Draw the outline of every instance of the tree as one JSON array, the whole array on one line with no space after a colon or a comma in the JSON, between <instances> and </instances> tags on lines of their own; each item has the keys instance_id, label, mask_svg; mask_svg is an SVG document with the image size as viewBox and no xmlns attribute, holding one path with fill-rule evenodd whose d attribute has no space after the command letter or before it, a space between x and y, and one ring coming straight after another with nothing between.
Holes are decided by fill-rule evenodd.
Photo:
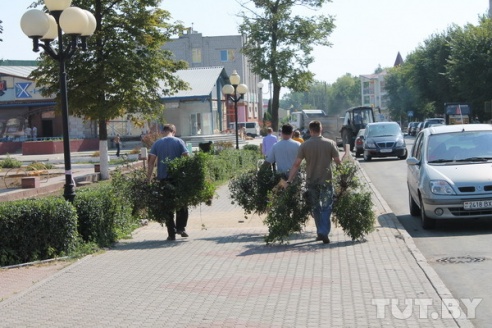
<instances>
[{"instance_id":1,"label":"tree","mask_svg":"<svg viewBox=\"0 0 492 328\"><path fill-rule=\"evenodd\" d=\"M329 104L328 109L330 114L339 114L344 112L344 110L361 104L361 85L360 78L351 75L347 73L347 74L338 78L331 86L328 90L329 94Z\"/></svg>"},{"instance_id":2,"label":"tree","mask_svg":"<svg viewBox=\"0 0 492 328\"><path fill-rule=\"evenodd\" d=\"M0 34L4 33L3 32L3 30L2 23L3 23L0 19ZM0 42L4 42L3 41L0 37Z\"/></svg>"},{"instance_id":3,"label":"tree","mask_svg":"<svg viewBox=\"0 0 492 328\"><path fill-rule=\"evenodd\" d=\"M306 109L323 109L328 115L338 115L348 108L360 105L361 100L360 91L360 78L347 74L338 78L335 83L331 84L321 81L314 81L309 87L309 91L303 92L294 92L284 95L281 101L281 105L283 108Z\"/></svg>"},{"instance_id":4,"label":"tree","mask_svg":"<svg viewBox=\"0 0 492 328\"><path fill-rule=\"evenodd\" d=\"M242 49L245 56L249 58L253 73L258 74L261 78L270 80L273 86L272 103L272 128L278 131L278 113L281 87L287 87L294 91L307 91L309 86L313 81L314 74L308 70L308 66L315 60L311 54L315 45L330 46L328 37L335 27L332 16L314 15L307 17L293 14L294 8L301 8L315 11L331 0L252 0L255 9L247 8L247 2L243 4L244 11L238 15L244 20L240 27L240 32L248 37Z\"/></svg>"},{"instance_id":5,"label":"tree","mask_svg":"<svg viewBox=\"0 0 492 328\"><path fill-rule=\"evenodd\" d=\"M173 62L171 53L161 49L162 45L183 29L181 25L169 22L170 13L159 8L160 0L79 0L72 3L92 12L98 24L95 33L88 40L88 51L75 53L66 66L68 77L68 95L70 114L89 120L94 120L98 122L101 171L101 179L109 179L107 139L108 140L107 121L124 115L137 122L136 113L146 117L156 117L164 109L159 99L164 95L169 95L180 89L185 89L187 85L172 74L178 70L186 67L186 62ZM43 88L43 95L56 94L59 90L58 63L43 53L39 68L32 72L32 76Z\"/></svg>"},{"instance_id":6,"label":"tree","mask_svg":"<svg viewBox=\"0 0 492 328\"><path fill-rule=\"evenodd\" d=\"M487 116L484 112L483 105L486 101L490 101L490 91L492 88L492 53L489 46L492 42L492 20L483 17L478 26L467 25L462 29L458 30L450 41L450 55L446 65L447 72L446 76L457 91L458 101L464 101L472 103L473 115L478 116L480 120L484 120Z\"/></svg>"}]
</instances>

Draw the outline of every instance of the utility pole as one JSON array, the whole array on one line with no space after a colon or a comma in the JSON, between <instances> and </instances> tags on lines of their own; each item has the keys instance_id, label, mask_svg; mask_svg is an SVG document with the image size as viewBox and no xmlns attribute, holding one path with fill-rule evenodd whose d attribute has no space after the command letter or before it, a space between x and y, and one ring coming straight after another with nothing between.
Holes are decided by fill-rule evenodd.
<instances>
[{"instance_id":1,"label":"utility pole","mask_svg":"<svg viewBox=\"0 0 492 328\"><path fill-rule=\"evenodd\" d=\"M489 0L489 7L488 14L489 18L492 18L492 0Z\"/></svg>"}]
</instances>

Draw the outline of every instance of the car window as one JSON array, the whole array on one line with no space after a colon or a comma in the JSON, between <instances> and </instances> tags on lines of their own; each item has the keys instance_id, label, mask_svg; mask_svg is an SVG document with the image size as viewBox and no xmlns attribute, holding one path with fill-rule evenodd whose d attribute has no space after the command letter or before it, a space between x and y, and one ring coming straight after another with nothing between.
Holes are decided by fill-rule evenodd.
<instances>
[{"instance_id":1,"label":"car window","mask_svg":"<svg viewBox=\"0 0 492 328\"><path fill-rule=\"evenodd\" d=\"M431 135L429 138L428 152L427 156L429 162L442 163L460 161L486 159L492 159L492 131L470 131L468 132L449 133L443 134Z\"/></svg>"},{"instance_id":2,"label":"car window","mask_svg":"<svg viewBox=\"0 0 492 328\"><path fill-rule=\"evenodd\" d=\"M255 123L246 123L246 128L255 128Z\"/></svg>"},{"instance_id":3,"label":"car window","mask_svg":"<svg viewBox=\"0 0 492 328\"><path fill-rule=\"evenodd\" d=\"M401 133L400 127L396 124L373 124L365 129L369 129L368 136L369 137L388 136L392 136L397 135Z\"/></svg>"},{"instance_id":4,"label":"car window","mask_svg":"<svg viewBox=\"0 0 492 328\"><path fill-rule=\"evenodd\" d=\"M419 160L421 160L421 150L423 142L423 134L419 134L416 139L414 145L412 149L412 156L418 159Z\"/></svg>"}]
</instances>

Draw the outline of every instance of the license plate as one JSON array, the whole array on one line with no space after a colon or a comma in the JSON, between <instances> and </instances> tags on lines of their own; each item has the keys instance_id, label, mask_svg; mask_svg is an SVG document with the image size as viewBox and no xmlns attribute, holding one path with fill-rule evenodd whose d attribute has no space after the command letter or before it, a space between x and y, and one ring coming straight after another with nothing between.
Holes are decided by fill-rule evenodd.
<instances>
[{"instance_id":1,"label":"license plate","mask_svg":"<svg viewBox=\"0 0 492 328\"><path fill-rule=\"evenodd\" d=\"M380 149L380 152L383 153L388 153L392 152L392 149Z\"/></svg>"},{"instance_id":2,"label":"license plate","mask_svg":"<svg viewBox=\"0 0 492 328\"><path fill-rule=\"evenodd\" d=\"M488 208L492 208L492 200L487 200L485 201L476 201L464 202L464 209L468 210L481 209Z\"/></svg>"}]
</instances>

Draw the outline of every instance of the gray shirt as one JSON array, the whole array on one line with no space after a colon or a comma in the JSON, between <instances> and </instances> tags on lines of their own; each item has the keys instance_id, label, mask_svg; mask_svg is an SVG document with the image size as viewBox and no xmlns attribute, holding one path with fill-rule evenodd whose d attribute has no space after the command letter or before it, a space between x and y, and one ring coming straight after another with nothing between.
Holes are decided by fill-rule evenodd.
<instances>
[{"instance_id":1,"label":"gray shirt","mask_svg":"<svg viewBox=\"0 0 492 328\"><path fill-rule=\"evenodd\" d=\"M181 156L183 154L189 152L183 140L173 136L167 136L156 141L151 147L150 154L157 156L157 179L161 180L168 177L167 172L167 166L166 161L174 159Z\"/></svg>"},{"instance_id":2,"label":"gray shirt","mask_svg":"<svg viewBox=\"0 0 492 328\"><path fill-rule=\"evenodd\" d=\"M297 156L300 143L291 139L286 140L282 139L282 140L274 144L266 159L267 162L272 163L276 163L278 173L284 173L288 172L291 168Z\"/></svg>"}]
</instances>

